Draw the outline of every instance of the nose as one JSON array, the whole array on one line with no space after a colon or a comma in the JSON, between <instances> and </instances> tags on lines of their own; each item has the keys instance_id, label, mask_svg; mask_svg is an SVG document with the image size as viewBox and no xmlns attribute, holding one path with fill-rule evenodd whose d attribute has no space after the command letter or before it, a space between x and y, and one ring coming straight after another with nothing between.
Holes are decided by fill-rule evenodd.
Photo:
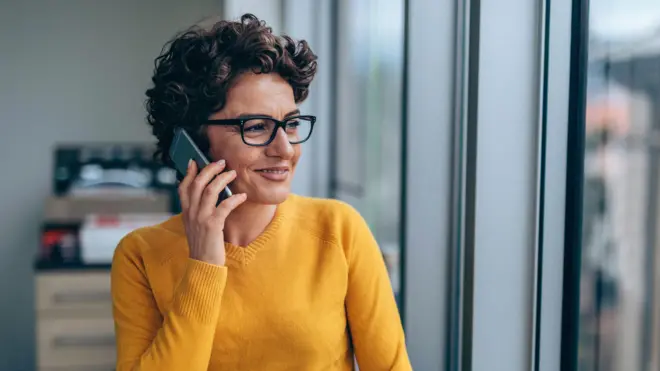
<instances>
[{"instance_id":1,"label":"nose","mask_svg":"<svg viewBox=\"0 0 660 371\"><path fill-rule=\"evenodd\" d=\"M288 160L292 158L295 152L293 147L289 141L288 137L286 133L283 128L278 128L275 137L271 143L267 146L266 151L266 155L273 157L279 157L283 159Z\"/></svg>"}]
</instances>

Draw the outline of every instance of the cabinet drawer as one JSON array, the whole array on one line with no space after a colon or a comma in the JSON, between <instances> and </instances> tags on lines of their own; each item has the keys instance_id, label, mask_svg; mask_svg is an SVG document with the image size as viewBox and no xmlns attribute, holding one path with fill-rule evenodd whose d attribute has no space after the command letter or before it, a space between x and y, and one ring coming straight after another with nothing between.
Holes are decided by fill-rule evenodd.
<instances>
[{"instance_id":1,"label":"cabinet drawer","mask_svg":"<svg viewBox=\"0 0 660 371\"><path fill-rule=\"evenodd\" d=\"M110 288L110 271L95 272L75 271L67 272L39 273L36 278L36 306L41 315L55 315L60 314L68 316L73 316L87 312L111 314L112 306Z\"/></svg>"},{"instance_id":2,"label":"cabinet drawer","mask_svg":"<svg viewBox=\"0 0 660 371\"><path fill-rule=\"evenodd\" d=\"M38 320L37 341L38 364L40 368L46 368L89 369L93 370L102 369L106 366L114 365L116 361L116 346L114 332L114 323L111 317L106 318L87 318L69 319L59 318Z\"/></svg>"}]
</instances>

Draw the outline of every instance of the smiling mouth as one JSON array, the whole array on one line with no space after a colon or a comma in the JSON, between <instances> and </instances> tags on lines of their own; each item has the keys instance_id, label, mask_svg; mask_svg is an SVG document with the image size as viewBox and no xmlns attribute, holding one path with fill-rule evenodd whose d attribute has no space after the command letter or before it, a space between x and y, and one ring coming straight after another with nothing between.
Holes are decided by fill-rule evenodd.
<instances>
[{"instance_id":1,"label":"smiling mouth","mask_svg":"<svg viewBox=\"0 0 660 371\"><path fill-rule=\"evenodd\" d=\"M273 167L271 168L267 168L255 170L260 176L269 181L276 182L286 182L289 178L290 169L287 167Z\"/></svg>"},{"instance_id":2,"label":"smiling mouth","mask_svg":"<svg viewBox=\"0 0 660 371\"><path fill-rule=\"evenodd\" d=\"M266 169L262 169L256 170L257 172L266 173L279 174L283 174L288 173L289 169L287 168L270 168Z\"/></svg>"}]
</instances>

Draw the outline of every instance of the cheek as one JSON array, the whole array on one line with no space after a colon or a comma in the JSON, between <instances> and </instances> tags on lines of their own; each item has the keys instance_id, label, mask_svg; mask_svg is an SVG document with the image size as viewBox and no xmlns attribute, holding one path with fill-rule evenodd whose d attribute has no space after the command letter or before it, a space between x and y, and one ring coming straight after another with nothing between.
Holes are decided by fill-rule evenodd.
<instances>
[{"instance_id":1,"label":"cheek","mask_svg":"<svg viewBox=\"0 0 660 371\"><path fill-rule=\"evenodd\" d=\"M214 160L225 160L227 163L227 169L235 170L239 173L250 167L258 160L261 155L261 149L257 147L251 147L247 146L238 138L231 137L227 135L216 135L211 142L211 154ZM227 134L225 133L217 133L220 134Z\"/></svg>"},{"instance_id":2,"label":"cheek","mask_svg":"<svg viewBox=\"0 0 660 371\"><path fill-rule=\"evenodd\" d=\"M302 154L302 148L300 144L298 144L294 146L294 154L291 160L293 168L294 167L295 167L300 158L300 157Z\"/></svg>"},{"instance_id":3,"label":"cheek","mask_svg":"<svg viewBox=\"0 0 660 371\"><path fill-rule=\"evenodd\" d=\"M260 158L262 158L262 150L256 147L239 146L241 147L227 147L222 150L217 151L227 163L228 169L235 170L238 174L245 173L259 164Z\"/></svg>"},{"instance_id":4,"label":"cheek","mask_svg":"<svg viewBox=\"0 0 660 371\"><path fill-rule=\"evenodd\" d=\"M230 168L240 173L242 172L246 172L258 165L258 162L262 155L257 151L243 151L242 153L236 154L228 154L227 162L228 162Z\"/></svg>"}]
</instances>

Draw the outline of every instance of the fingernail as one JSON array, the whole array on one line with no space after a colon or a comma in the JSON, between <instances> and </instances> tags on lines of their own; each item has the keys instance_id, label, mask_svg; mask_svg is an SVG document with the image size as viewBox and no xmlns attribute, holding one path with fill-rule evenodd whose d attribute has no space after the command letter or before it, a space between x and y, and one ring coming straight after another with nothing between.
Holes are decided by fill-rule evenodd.
<instances>
[{"instance_id":1,"label":"fingernail","mask_svg":"<svg viewBox=\"0 0 660 371\"><path fill-rule=\"evenodd\" d=\"M224 165L225 164L225 160L222 159L216 162L220 165Z\"/></svg>"},{"instance_id":2,"label":"fingernail","mask_svg":"<svg viewBox=\"0 0 660 371\"><path fill-rule=\"evenodd\" d=\"M188 168L189 170L192 166L193 161L191 158L188 163Z\"/></svg>"}]
</instances>

